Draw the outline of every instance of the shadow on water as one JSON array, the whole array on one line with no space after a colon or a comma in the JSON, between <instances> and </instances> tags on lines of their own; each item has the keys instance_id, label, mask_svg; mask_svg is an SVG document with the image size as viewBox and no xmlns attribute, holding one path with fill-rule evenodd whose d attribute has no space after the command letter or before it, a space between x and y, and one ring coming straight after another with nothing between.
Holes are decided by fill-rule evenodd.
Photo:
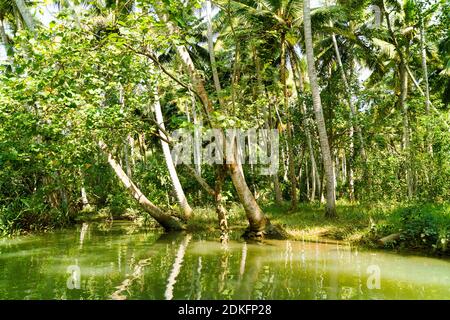
<instances>
[{"instance_id":1,"label":"shadow on water","mask_svg":"<svg viewBox=\"0 0 450 320\"><path fill-rule=\"evenodd\" d=\"M271 240L263 244L231 241L225 246L205 235L182 233L160 233L154 230L141 229L128 222L115 222L111 225L85 224L75 229L21 240L3 241L0 248L0 298L5 299L450 299L450 261L441 259L412 256L403 256L384 252L367 250L361 251L344 243L326 243L299 241L283 241Z\"/></svg>"}]
</instances>

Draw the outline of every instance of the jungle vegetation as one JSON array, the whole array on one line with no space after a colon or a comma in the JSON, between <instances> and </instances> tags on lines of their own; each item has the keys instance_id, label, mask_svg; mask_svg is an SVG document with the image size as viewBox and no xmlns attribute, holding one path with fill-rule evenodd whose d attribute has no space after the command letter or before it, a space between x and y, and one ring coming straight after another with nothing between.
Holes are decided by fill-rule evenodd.
<instances>
[{"instance_id":1,"label":"jungle vegetation","mask_svg":"<svg viewBox=\"0 0 450 320\"><path fill-rule=\"evenodd\" d=\"M447 253L450 232L450 115L450 3L444 0L341 0L334 1L284 0L58 0L52 1L0 0L0 29L3 54L0 70L0 235L68 226L91 215L112 219L123 217L144 220L168 231L212 227L220 232L220 240L227 241L229 229L243 227L247 238L291 238L309 226L331 225L341 238L356 228L361 244L389 236L386 243ZM276 129L279 133L279 172L262 176L253 166L233 161L217 164L177 165L170 152L173 143L170 133L181 128L201 136L203 130L236 128ZM194 154L203 146L196 144Z\"/></svg>"}]
</instances>

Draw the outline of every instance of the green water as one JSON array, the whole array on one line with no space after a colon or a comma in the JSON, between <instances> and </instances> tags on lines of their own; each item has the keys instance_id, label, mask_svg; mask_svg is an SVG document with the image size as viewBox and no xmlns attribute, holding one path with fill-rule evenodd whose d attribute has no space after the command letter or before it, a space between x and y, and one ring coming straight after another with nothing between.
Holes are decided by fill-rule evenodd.
<instances>
[{"instance_id":1,"label":"green water","mask_svg":"<svg viewBox=\"0 0 450 320\"><path fill-rule=\"evenodd\" d=\"M242 241L231 241L226 249L217 242L202 235L164 235L151 231L141 229L128 222L116 222L112 224L91 224L53 233L0 240L0 299L7 299L450 299L450 260L413 256L409 256L377 251L361 251L343 244L285 241L268 241L264 244L247 244Z\"/></svg>"}]
</instances>

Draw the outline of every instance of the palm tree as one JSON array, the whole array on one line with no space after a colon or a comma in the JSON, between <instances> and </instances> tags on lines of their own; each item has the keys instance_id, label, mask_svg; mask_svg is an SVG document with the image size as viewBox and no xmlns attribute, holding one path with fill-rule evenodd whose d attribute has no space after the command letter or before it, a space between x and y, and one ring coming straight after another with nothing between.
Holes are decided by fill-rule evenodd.
<instances>
[{"instance_id":1,"label":"palm tree","mask_svg":"<svg viewBox=\"0 0 450 320\"><path fill-rule=\"evenodd\" d=\"M335 185L335 176L333 168L333 164L323 113L320 94L320 91L317 79L314 56L311 23L310 2L309 0L305 0L303 12L304 20L305 48L307 60L309 80L310 82L314 110L319 137L327 183L326 197L327 201L326 206L326 216L332 218L337 216L336 208Z\"/></svg>"},{"instance_id":2,"label":"palm tree","mask_svg":"<svg viewBox=\"0 0 450 320\"><path fill-rule=\"evenodd\" d=\"M286 237L279 229L273 227L267 217L266 217L256 201L254 196L247 184L240 162L236 159L227 159L227 164L232 181L241 202L244 208L249 223L249 227L245 236L249 238L278 237ZM199 98L204 108L206 118L211 122L213 110L213 104L209 94L206 89L204 80L195 66L190 54L185 45L175 44L174 46L178 56L182 63L193 85L193 90ZM170 36L180 33L178 29L168 18L166 14L162 12L158 12L159 19L166 24Z\"/></svg>"},{"instance_id":3,"label":"palm tree","mask_svg":"<svg viewBox=\"0 0 450 320\"><path fill-rule=\"evenodd\" d=\"M273 53L279 53L279 73L283 96L282 103L284 111L286 115L286 132L288 143L287 149L288 157L288 174L291 186L291 210L295 210L298 202L297 189L297 180L295 172L295 162L293 138L293 127L290 113L287 81L288 75L287 65L288 49L290 39L296 39L295 42L298 41L299 35L296 30L300 26L301 20L301 2L294 0L273 0L263 1L253 0L249 1L241 0L232 0L238 14L246 18L249 22L254 32L275 37L275 45ZM276 176L274 183L276 194L278 194L278 182ZM258 58L257 56L254 61L257 62ZM257 72L257 76L261 72Z\"/></svg>"}]
</instances>

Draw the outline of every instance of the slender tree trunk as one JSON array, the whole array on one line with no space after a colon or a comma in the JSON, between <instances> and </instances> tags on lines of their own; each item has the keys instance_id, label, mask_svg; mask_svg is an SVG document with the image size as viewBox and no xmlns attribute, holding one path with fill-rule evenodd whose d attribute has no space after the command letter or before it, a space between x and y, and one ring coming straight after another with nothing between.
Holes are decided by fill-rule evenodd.
<instances>
[{"instance_id":1,"label":"slender tree trunk","mask_svg":"<svg viewBox=\"0 0 450 320\"><path fill-rule=\"evenodd\" d=\"M364 140L362 134L361 129L357 123L355 123L355 119L357 119L358 115L355 107L353 103L352 95L352 91L349 83L345 74L344 66L342 63L341 56L337 42L334 33L332 35L334 50L336 54L336 58L338 62L339 67L343 83L344 83L346 94L347 92L347 98L348 104L350 108L350 117L351 125L358 136L359 143L361 144L360 148L361 152L361 157L365 163L367 161L366 150L364 146Z\"/></svg>"},{"instance_id":2,"label":"slender tree trunk","mask_svg":"<svg viewBox=\"0 0 450 320\"><path fill-rule=\"evenodd\" d=\"M349 199L352 203L355 199L354 192L354 172L353 168L354 150L354 127L352 126L351 125L349 134L350 138L350 144L349 148L350 158L349 173L348 177L349 181ZM366 169L367 171L367 167L366 165ZM367 172L366 175L367 177Z\"/></svg>"},{"instance_id":3,"label":"slender tree trunk","mask_svg":"<svg viewBox=\"0 0 450 320\"><path fill-rule=\"evenodd\" d=\"M179 231L184 229L181 223L173 217L165 213L152 203L147 198L126 174L122 168L107 149L106 145L103 141L99 141L98 145L103 152L108 156L108 162L115 173L130 194L135 198L145 211L146 211L167 231Z\"/></svg>"},{"instance_id":4,"label":"slender tree trunk","mask_svg":"<svg viewBox=\"0 0 450 320\"><path fill-rule=\"evenodd\" d=\"M169 141L169 137L166 136L165 132L165 127L162 113L160 104L158 90L156 86L153 93L155 101L154 104L154 109L158 126L163 130L159 130L159 133L162 138L161 141L164 156L171 180L177 199L179 205L181 209L184 219L189 219L192 215L192 210L188 202L180 182L178 176L171 154L169 144L165 141Z\"/></svg>"},{"instance_id":5,"label":"slender tree trunk","mask_svg":"<svg viewBox=\"0 0 450 320\"><path fill-rule=\"evenodd\" d=\"M258 93L258 97L261 98L264 94L264 88L262 79L261 70L260 60L258 56L255 48L253 48L253 53L255 65L256 74L257 78ZM281 206L283 202L283 199L279 181L278 171L272 177L273 184L274 188L275 203L277 206ZM269 128L273 129L272 116L272 109L269 103L268 108L268 122Z\"/></svg>"},{"instance_id":6,"label":"slender tree trunk","mask_svg":"<svg viewBox=\"0 0 450 320\"><path fill-rule=\"evenodd\" d=\"M358 125L354 123L354 120L357 116L355 108L353 102L352 91L348 82L343 65L339 49L336 38L334 32L332 35L332 40L341 75L346 91L347 95L347 99L350 110L350 130L349 134L350 146L349 145L350 158L353 159L354 155L354 132L356 128L356 130L360 143L361 156L363 160L366 170L366 177L367 175L367 168L366 161L367 163L366 155L362 133ZM354 184L353 165L353 161L350 165L349 184L349 197L350 201L354 202Z\"/></svg>"},{"instance_id":7,"label":"slender tree trunk","mask_svg":"<svg viewBox=\"0 0 450 320\"><path fill-rule=\"evenodd\" d=\"M207 28L208 48L209 52L211 67L212 72L213 76L214 85L217 93L220 105L224 105L223 100L221 97L221 87L218 74L216 61L214 51L213 35L212 24L212 17L211 0L206 0L206 8Z\"/></svg>"},{"instance_id":8,"label":"slender tree trunk","mask_svg":"<svg viewBox=\"0 0 450 320\"><path fill-rule=\"evenodd\" d=\"M402 112L403 118L403 148L406 153L407 160L406 163L406 171L407 195L410 200L413 196L413 179L411 167L411 161L410 152L411 154L410 145L410 132L408 114L407 96L408 94L408 76L407 71L405 66L402 62L399 67L400 83L401 88L400 97L400 108Z\"/></svg>"},{"instance_id":9,"label":"slender tree trunk","mask_svg":"<svg viewBox=\"0 0 450 320\"><path fill-rule=\"evenodd\" d=\"M301 106L303 115L303 125L305 132L311 165L311 172L312 184L310 201L314 202L316 192L316 188L320 190L320 177L317 168L311 136L310 129L308 123L309 118L307 115L307 111L306 106L304 101L302 100ZM302 72L297 62L297 56L295 52L291 49L290 54L291 66L294 77L294 81L296 85L298 96L300 96L305 93L305 91Z\"/></svg>"},{"instance_id":10,"label":"slender tree trunk","mask_svg":"<svg viewBox=\"0 0 450 320\"><path fill-rule=\"evenodd\" d=\"M132 172L131 167L129 162L128 147L128 141L126 140L125 139L124 143L122 151L123 151L123 159L125 163L126 172L129 177L132 178Z\"/></svg>"},{"instance_id":11,"label":"slender tree trunk","mask_svg":"<svg viewBox=\"0 0 450 320\"><path fill-rule=\"evenodd\" d=\"M89 208L90 207L84 182L84 176L80 169L81 181L81 192L82 208L85 209Z\"/></svg>"},{"instance_id":12,"label":"slender tree trunk","mask_svg":"<svg viewBox=\"0 0 450 320\"><path fill-rule=\"evenodd\" d=\"M89 207L89 202L87 197L87 193L85 188L83 185L81 188L81 193L82 203L83 209L85 209Z\"/></svg>"},{"instance_id":13,"label":"slender tree trunk","mask_svg":"<svg viewBox=\"0 0 450 320\"><path fill-rule=\"evenodd\" d=\"M194 168L188 165L186 165L186 167L191 175L191 176L195 178L202 188L209 194L213 196L215 195L215 193L214 189L212 189L206 181L206 180L201 177Z\"/></svg>"},{"instance_id":14,"label":"slender tree trunk","mask_svg":"<svg viewBox=\"0 0 450 320\"><path fill-rule=\"evenodd\" d=\"M286 127L287 137L288 169L288 173L291 186L291 205L290 210L294 210L298 207L297 190L297 183L295 171L294 154L293 149L292 126L290 118L289 102L288 95L287 87L286 64L286 50L285 37L284 32L281 38L281 62L280 71L283 90L283 98L284 109L287 119L287 129Z\"/></svg>"},{"instance_id":15,"label":"slender tree trunk","mask_svg":"<svg viewBox=\"0 0 450 320\"><path fill-rule=\"evenodd\" d=\"M4 45L7 56L10 57L11 51L10 41L9 40L4 27L4 22L1 18L0 20L0 34L3 45Z\"/></svg>"},{"instance_id":16,"label":"slender tree trunk","mask_svg":"<svg viewBox=\"0 0 450 320\"><path fill-rule=\"evenodd\" d=\"M275 195L274 193L275 199L275 203L277 206L281 206L283 203L283 199L280 185L279 180L278 173L277 173L272 176L273 183L274 189Z\"/></svg>"},{"instance_id":17,"label":"slender tree trunk","mask_svg":"<svg viewBox=\"0 0 450 320\"><path fill-rule=\"evenodd\" d=\"M311 200L313 196L312 195L312 191L309 190L312 189L310 185L310 177L312 177L312 173L309 168L308 161L305 161L305 168L306 186L306 196L308 201L310 202L313 200ZM314 183L311 179L312 183L311 182L312 186ZM302 172L302 168L300 168L300 172ZM301 177L300 180L298 181L301 181Z\"/></svg>"},{"instance_id":18,"label":"slender tree trunk","mask_svg":"<svg viewBox=\"0 0 450 320\"><path fill-rule=\"evenodd\" d=\"M244 236L249 237L262 237L266 234L271 237L286 237L285 233L272 227L269 221L264 215L257 203L247 184L244 176L236 162L234 162L228 166L233 183L240 200L244 207L249 224L249 229ZM179 56L189 75L197 93L201 100L208 118L210 114L213 110L212 105L205 88L203 80L199 75L185 46L176 46L176 49ZM175 34L177 29L169 22L166 21L170 34Z\"/></svg>"},{"instance_id":19,"label":"slender tree trunk","mask_svg":"<svg viewBox=\"0 0 450 320\"><path fill-rule=\"evenodd\" d=\"M426 40L423 17L421 18L420 35L421 52L422 64L423 76L425 87L425 101L426 115L430 117L430 104L429 83L428 76L427 57L425 44ZM429 135L427 133L426 141L428 152L431 156L433 153L433 148L430 139Z\"/></svg>"},{"instance_id":20,"label":"slender tree trunk","mask_svg":"<svg viewBox=\"0 0 450 320\"><path fill-rule=\"evenodd\" d=\"M336 210L335 181L333 169L333 164L323 113L319 88L316 74L313 48L311 24L310 9L310 0L304 0L304 21L305 43L309 77L313 101L314 110L322 153L327 183L327 193L326 216L329 217L336 217L337 215Z\"/></svg>"},{"instance_id":21,"label":"slender tree trunk","mask_svg":"<svg viewBox=\"0 0 450 320\"><path fill-rule=\"evenodd\" d=\"M26 26L30 31L34 33L35 31L35 23L27 5L26 5L24 0L14 0L16 6L19 11Z\"/></svg>"},{"instance_id":22,"label":"slender tree trunk","mask_svg":"<svg viewBox=\"0 0 450 320\"><path fill-rule=\"evenodd\" d=\"M216 180L214 194L216 206L216 212L218 216L219 228L221 233L220 238L221 243L227 243L229 238L228 237L228 229L227 212L223 204L224 200L222 194L222 189L226 174L226 169L222 166L218 166L216 169Z\"/></svg>"}]
</instances>

